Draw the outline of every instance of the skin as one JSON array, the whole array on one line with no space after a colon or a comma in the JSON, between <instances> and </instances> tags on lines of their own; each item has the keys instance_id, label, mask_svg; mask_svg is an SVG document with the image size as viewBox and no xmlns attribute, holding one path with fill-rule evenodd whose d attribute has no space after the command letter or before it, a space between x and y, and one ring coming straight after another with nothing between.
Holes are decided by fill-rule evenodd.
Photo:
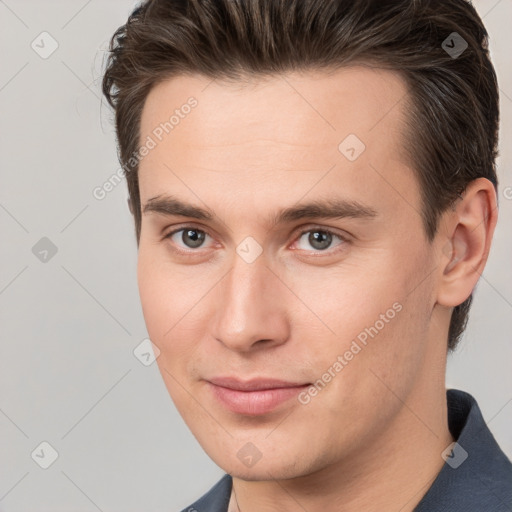
<instances>
[{"instance_id":1,"label":"skin","mask_svg":"<svg viewBox=\"0 0 512 512\"><path fill-rule=\"evenodd\" d=\"M213 220L200 221L187 217L148 212L143 215L138 261L138 284L149 337L161 352L157 362L168 390L182 417L207 454L234 479L230 510L255 511L412 511L443 466L441 454L453 440L447 426L445 375L447 334L452 308L470 295L485 265L496 220L496 197L492 184L483 178L473 181L458 202L442 216L435 240L428 242L422 225L419 184L402 150L406 88L400 77L389 71L355 65L331 73L312 71L234 83L215 81L196 75L179 76L160 83L149 92L141 117L141 141L192 95L199 103L141 162L139 176L142 207L152 198L167 194L215 213ZM229 375L245 380L255 377L270 377L299 382L315 382L347 350L358 334L374 324L396 302L402 308L306 406L292 399L268 414L254 417L232 413L215 399L205 379ZM374 218L302 219L278 225L268 220L277 211L304 201L340 198L365 204L378 212ZM350 134L355 134L367 147L355 161L349 161L337 147ZM236 253L237 246L248 236L255 238L263 252L250 264ZM169 232L183 227L205 231L204 243L196 249L182 231L166 239ZM333 236L331 245L321 251L307 235L327 229L347 240ZM250 441L262 457L250 468L236 454Z\"/></svg>"}]
</instances>

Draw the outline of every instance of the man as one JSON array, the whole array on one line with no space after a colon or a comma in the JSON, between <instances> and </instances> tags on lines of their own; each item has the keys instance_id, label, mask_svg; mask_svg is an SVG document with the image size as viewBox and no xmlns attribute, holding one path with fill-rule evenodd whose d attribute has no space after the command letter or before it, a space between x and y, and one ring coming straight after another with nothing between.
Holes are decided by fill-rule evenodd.
<instances>
[{"instance_id":1,"label":"man","mask_svg":"<svg viewBox=\"0 0 512 512\"><path fill-rule=\"evenodd\" d=\"M331 511L512 511L512 466L491 435L473 398L465 392L445 389L446 358L464 331L473 290L485 265L497 219L495 162L498 124L498 94L495 74L487 53L487 34L473 7L463 0L189 0L155 0L142 3L113 37L102 89L115 110L120 159L126 172L139 251L138 279L143 311L150 338L160 352L157 363L173 401L201 446L227 474L210 492L185 510L202 512Z\"/></svg>"}]
</instances>

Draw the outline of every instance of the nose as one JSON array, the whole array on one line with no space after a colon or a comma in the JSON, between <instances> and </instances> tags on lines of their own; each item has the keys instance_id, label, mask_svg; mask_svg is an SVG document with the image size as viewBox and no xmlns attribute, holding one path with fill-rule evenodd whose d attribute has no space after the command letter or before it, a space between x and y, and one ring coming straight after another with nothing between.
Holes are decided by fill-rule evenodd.
<instances>
[{"instance_id":1,"label":"nose","mask_svg":"<svg viewBox=\"0 0 512 512\"><path fill-rule=\"evenodd\" d=\"M249 264L236 254L231 269L216 288L215 320L212 335L221 343L233 351L242 352L247 352L264 347L268 348L277 346L286 342L290 334L290 326L286 308L286 289L275 274L268 266L262 255L253 262Z\"/></svg>"}]
</instances>

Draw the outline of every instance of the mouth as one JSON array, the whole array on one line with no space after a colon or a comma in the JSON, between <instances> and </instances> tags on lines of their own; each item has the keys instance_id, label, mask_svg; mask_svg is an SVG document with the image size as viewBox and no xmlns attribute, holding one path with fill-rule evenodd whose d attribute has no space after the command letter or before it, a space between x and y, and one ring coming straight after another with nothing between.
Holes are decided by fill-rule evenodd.
<instances>
[{"instance_id":1,"label":"mouth","mask_svg":"<svg viewBox=\"0 0 512 512\"><path fill-rule=\"evenodd\" d=\"M264 379L260 378L247 381L243 381L230 377L222 377L207 380L208 386L216 400L225 408L234 413L250 416L256 416L266 414L295 397L302 391L308 388L312 384L285 381L273 379Z\"/></svg>"}]
</instances>

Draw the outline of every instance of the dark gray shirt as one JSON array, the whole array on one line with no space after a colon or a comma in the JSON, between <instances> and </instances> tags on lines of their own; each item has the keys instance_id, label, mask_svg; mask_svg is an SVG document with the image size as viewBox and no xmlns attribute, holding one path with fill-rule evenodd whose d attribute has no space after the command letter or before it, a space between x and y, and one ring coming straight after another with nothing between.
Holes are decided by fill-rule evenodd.
<instances>
[{"instance_id":1,"label":"dark gray shirt","mask_svg":"<svg viewBox=\"0 0 512 512\"><path fill-rule=\"evenodd\" d=\"M512 464L499 447L484 420L475 399L467 393L457 390L447 390L449 428L453 437L457 440L455 445L450 447L444 453L445 463L431 486L415 509L416 512L512 512ZM227 512L232 486L232 477L227 473L214 487L201 498L181 512Z\"/></svg>"}]
</instances>

